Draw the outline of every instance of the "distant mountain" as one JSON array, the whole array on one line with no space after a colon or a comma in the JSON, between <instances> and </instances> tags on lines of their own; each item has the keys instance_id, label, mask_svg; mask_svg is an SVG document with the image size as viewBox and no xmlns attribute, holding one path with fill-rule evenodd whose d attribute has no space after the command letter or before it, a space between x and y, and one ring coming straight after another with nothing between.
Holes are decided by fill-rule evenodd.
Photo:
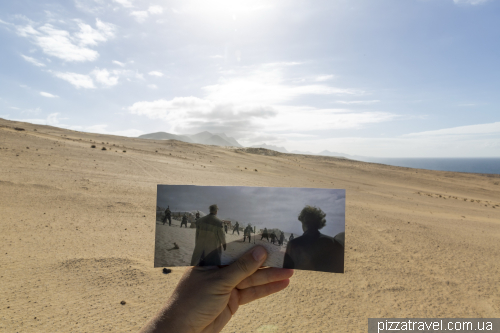
<instances>
[{"instance_id":1,"label":"distant mountain","mask_svg":"<svg viewBox=\"0 0 500 333\"><path fill-rule=\"evenodd\" d=\"M155 132L157 133L153 133L141 135L140 134L139 138L147 139L162 140L176 140L190 143L194 143L194 142L191 138L187 137L189 136L172 134L164 132Z\"/></svg>"},{"instance_id":2,"label":"distant mountain","mask_svg":"<svg viewBox=\"0 0 500 333\"><path fill-rule=\"evenodd\" d=\"M327 150L325 150L318 153L316 155L326 156L341 157L352 157L352 155L346 154L345 153L331 152Z\"/></svg>"},{"instance_id":3,"label":"distant mountain","mask_svg":"<svg viewBox=\"0 0 500 333\"><path fill-rule=\"evenodd\" d=\"M230 143L234 146L238 147L242 147L234 138L230 137L223 133L215 133L215 135L218 135Z\"/></svg>"},{"instance_id":4,"label":"distant mountain","mask_svg":"<svg viewBox=\"0 0 500 333\"><path fill-rule=\"evenodd\" d=\"M204 131L199 133L190 135L179 135L163 132L150 133L139 136L139 138L159 140L176 140L190 143L194 143L208 145L225 146L244 147L233 138L228 136L224 133L213 133L206 131ZM294 150L290 152L294 154L315 155L338 157L344 157L352 159L362 159L362 156L352 155L324 150L319 153L314 153L307 151L302 151ZM254 145L249 148L262 148L282 153L291 153L283 147L271 145L265 144Z\"/></svg>"},{"instance_id":5,"label":"distant mountain","mask_svg":"<svg viewBox=\"0 0 500 333\"><path fill-rule=\"evenodd\" d=\"M206 131L191 135L179 135L161 132L146 134L139 136L139 138L149 139L164 140L176 140L191 143L203 144L208 145L227 146L231 146L242 147L234 138L230 137L223 133L214 134Z\"/></svg>"},{"instance_id":6,"label":"distant mountain","mask_svg":"<svg viewBox=\"0 0 500 333\"><path fill-rule=\"evenodd\" d=\"M358 160L362 160L369 159L369 157L362 156L358 155L352 155L343 153L335 152L331 152L327 150L325 150L315 155L329 156L336 157L344 157L350 159Z\"/></svg>"},{"instance_id":7,"label":"distant mountain","mask_svg":"<svg viewBox=\"0 0 500 333\"><path fill-rule=\"evenodd\" d=\"M191 135L188 135L195 143L199 143L204 144L202 143L210 139L214 134L211 133L207 131L204 131L199 133Z\"/></svg>"},{"instance_id":8,"label":"distant mountain","mask_svg":"<svg viewBox=\"0 0 500 333\"><path fill-rule=\"evenodd\" d=\"M252 148L262 148L272 150L283 153L290 153L283 147L276 146L272 145L262 144L260 145L256 145L249 147Z\"/></svg>"},{"instance_id":9,"label":"distant mountain","mask_svg":"<svg viewBox=\"0 0 500 333\"><path fill-rule=\"evenodd\" d=\"M196 143L201 144L211 145L224 146L231 146L242 147L234 138L230 137L223 133L214 134L206 131L191 135L188 136Z\"/></svg>"},{"instance_id":10,"label":"distant mountain","mask_svg":"<svg viewBox=\"0 0 500 333\"><path fill-rule=\"evenodd\" d=\"M314 153L307 151L302 151L294 150L290 152L294 154L309 155L314 155Z\"/></svg>"},{"instance_id":11,"label":"distant mountain","mask_svg":"<svg viewBox=\"0 0 500 333\"><path fill-rule=\"evenodd\" d=\"M339 157L343 157L351 159L358 159L363 158L362 156L345 154L346 153L333 152L326 150L324 150L318 153L314 153L307 151L303 151L293 150L291 153L297 154L310 155L324 156Z\"/></svg>"},{"instance_id":12,"label":"distant mountain","mask_svg":"<svg viewBox=\"0 0 500 333\"><path fill-rule=\"evenodd\" d=\"M207 140L197 143L209 145L224 146L232 146L234 145L230 143L218 135L213 135L207 139Z\"/></svg>"}]
</instances>

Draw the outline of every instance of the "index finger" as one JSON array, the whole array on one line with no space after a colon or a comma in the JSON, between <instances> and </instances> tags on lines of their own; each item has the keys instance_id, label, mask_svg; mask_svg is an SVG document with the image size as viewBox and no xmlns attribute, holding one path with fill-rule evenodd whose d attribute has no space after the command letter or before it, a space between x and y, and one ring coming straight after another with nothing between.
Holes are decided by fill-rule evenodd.
<instances>
[{"instance_id":1,"label":"index finger","mask_svg":"<svg viewBox=\"0 0 500 333\"><path fill-rule=\"evenodd\" d=\"M256 272L246 278L235 287L239 289L244 289L256 286L267 284L272 282L284 280L289 278L293 275L294 271L291 269L277 268L273 268L265 268L257 270Z\"/></svg>"}]
</instances>

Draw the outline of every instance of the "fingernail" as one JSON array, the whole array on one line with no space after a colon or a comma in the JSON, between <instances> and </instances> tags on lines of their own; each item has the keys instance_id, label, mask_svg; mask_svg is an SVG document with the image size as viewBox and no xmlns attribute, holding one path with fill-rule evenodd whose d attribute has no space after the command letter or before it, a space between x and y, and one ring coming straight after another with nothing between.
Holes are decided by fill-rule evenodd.
<instances>
[{"instance_id":1,"label":"fingernail","mask_svg":"<svg viewBox=\"0 0 500 333\"><path fill-rule=\"evenodd\" d=\"M252 254L255 260L258 262L262 261L266 255L266 251L262 247L258 247L254 249Z\"/></svg>"}]
</instances>

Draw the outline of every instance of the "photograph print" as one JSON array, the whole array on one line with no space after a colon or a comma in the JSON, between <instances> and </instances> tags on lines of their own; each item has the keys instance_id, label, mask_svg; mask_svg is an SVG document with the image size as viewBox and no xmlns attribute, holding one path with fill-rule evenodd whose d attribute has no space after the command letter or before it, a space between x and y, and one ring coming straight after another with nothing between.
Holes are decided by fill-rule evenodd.
<instances>
[{"instance_id":1,"label":"photograph print","mask_svg":"<svg viewBox=\"0 0 500 333\"><path fill-rule=\"evenodd\" d=\"M258 187L230 186L157 185L157 194L154 267L193 266L215 266L231 264L244 253L256 245L264 246L268 252L268 257L263 266L338 273L344 273L345 205L345 189Z\"/></svg>"}]
</instances>

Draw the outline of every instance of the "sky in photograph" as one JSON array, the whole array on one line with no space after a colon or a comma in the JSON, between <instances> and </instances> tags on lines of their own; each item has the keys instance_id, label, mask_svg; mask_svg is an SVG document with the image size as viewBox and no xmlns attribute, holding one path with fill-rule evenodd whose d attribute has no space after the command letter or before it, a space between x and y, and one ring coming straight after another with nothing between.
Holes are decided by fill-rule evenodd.
<instances>
[{"instance_id":1,"label":"sky in photograph","mask_svg":"<svg viewBox=\"0 0 500 333\"><path fill-rule=\"evenodd\" d=\"M325 150L349 154L378 157L500 157L500 0L331 0L325 1L285 0L174 0L170 1L144 0L24 0L0 2L0 38L2 49L0 60L0 117L90 132L132 136L161 131L177 134L194 134L202 131L223 132L247 146L266 143L292 150L318 152Z\"/></svg>"},{"instance_id":2,"label":"sky in photograph","mask_svg":"<svg viewBox=\"0 0 500 333\"><path fill-rule=\"evenodd\" d=\"M209 206L216 203L219 208L218 217L222 219L228 219L239 222L241 227L246 227L249 223L258 230L265 227L270 228L277 228L285 232L297 235L303 235L302 225L298 218L299 213L307 205L318 207L326 214L326 226L319 231L330 236L334 236L340 232L345 231L345 189L287 188L259 187L224 186L162 185L158 185L157 204L161 207L169 206L172 212L194 211L199 210L205 214L209 213Z\"/></svg>"}]
</instances>

